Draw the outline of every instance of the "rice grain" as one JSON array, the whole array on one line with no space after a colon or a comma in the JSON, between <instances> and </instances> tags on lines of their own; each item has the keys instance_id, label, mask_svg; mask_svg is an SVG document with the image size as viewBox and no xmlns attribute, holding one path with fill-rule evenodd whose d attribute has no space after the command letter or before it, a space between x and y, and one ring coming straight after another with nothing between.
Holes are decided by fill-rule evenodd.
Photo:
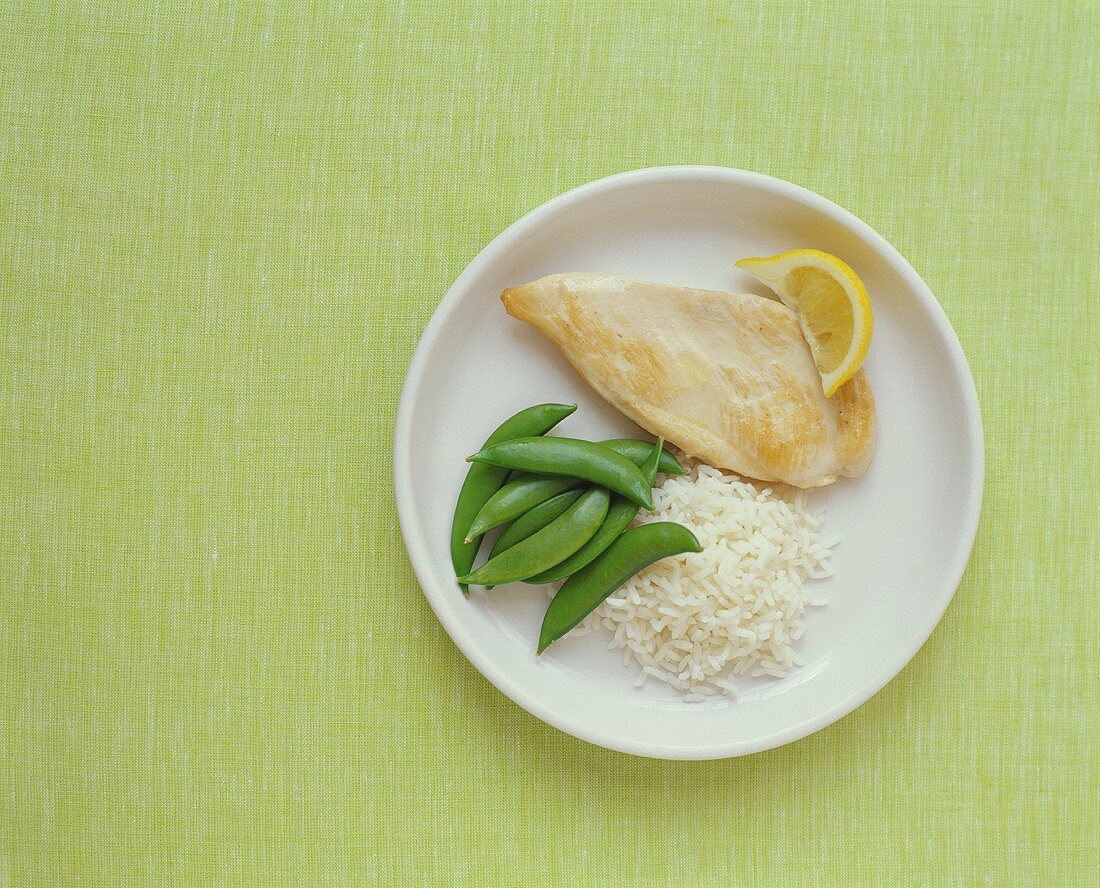
<instances>
[{"instance_id":1,"label":"rice grain","mask_svg":"<svg viewBox=\"0 0 1100 888\"><path fill-rule=\"evenodd\" d=\"M610 649L623 649L624 663L636 662L641 668L636 685L641 686L652 677L680 690L686 702L701 702L738 691L733 675L781 677L801 662L793 646L805 633L805 607L825 605L825 598L808 596L803 586L807 579L832 576L829 557L840 536L820 537L824 513L808 510L806 493L757 485L705 465L684 460L691 470L684 476L669 476L654 491L654 508L636 522L675 521L694 531L704 550L659 560L631 579L581 624L587 630L602 628L611 632Z\"/></svg>"}]
</instances>

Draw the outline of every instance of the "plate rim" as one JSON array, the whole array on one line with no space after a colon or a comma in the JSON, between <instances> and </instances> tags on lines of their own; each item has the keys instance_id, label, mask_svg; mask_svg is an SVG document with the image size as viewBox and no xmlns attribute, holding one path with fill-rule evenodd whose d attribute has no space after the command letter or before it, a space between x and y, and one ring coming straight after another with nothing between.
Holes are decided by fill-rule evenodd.
<instances>
[{"instance_id":1,"label":"plate rim","mask_svg":"<svg viewBox=\"0 0 1100 888\"><path fill-rule=\"evenodd\" d=\"M563 192L521 216L486 244L449 287L421 334L408 367L398 405L393 442L393 475L396 509L408 557L425 598L456 647L485 678L512 701L541 720L574 737L608 749L646 757L676 760L712 760L760 752L796 741L830 725L859 707L892 681L917 654L939 624L956 593L970 559L980 517L985 477L984 431L975 382L961 344L942 306L907 260L885 238L851 212L811 190L779 178L747 170L709 165L677 165L640 168L596 179ZM429 551L418 542L412 506L413 473L406 456L411 452L413 406L430 354L468 283L546 217L590 197L625 186L662 182L715 180L755 187L790 198L818 211L853 231L889 262L915 292L945 342L954 374L963 381L961 393L966 423L972 442L968 455L974 478L967 495L963 535L948 571L949 591L932 611L933 617L914 648L901 651L868 681L822 713L757 738L681 747L624 739L586 725L566 721L515 682L483 655L476 640L436 601L428 575Z\"/></svg>"}]
</instances>

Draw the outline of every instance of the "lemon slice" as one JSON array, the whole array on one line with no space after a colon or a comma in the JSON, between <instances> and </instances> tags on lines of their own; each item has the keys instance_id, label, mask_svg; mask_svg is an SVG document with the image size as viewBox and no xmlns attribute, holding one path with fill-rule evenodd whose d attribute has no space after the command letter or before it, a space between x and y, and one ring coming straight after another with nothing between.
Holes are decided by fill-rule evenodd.
<instances>
[{"instance_id":1,"label":"lemon slice","mask_svg":"<svg viewBox=\"0 0 1100 888\"><path fill-rule=\"evenodd\" d=\"M736 262L737 266L750 273L774 291L783 303L795 311L819 372L826 397L830 397L859 370L865 360L872 336L873 318L870 301L866 288L852 269L838 257L815 249L797 249L766 258L746 258Z\"/></svg>"}]
</instances>

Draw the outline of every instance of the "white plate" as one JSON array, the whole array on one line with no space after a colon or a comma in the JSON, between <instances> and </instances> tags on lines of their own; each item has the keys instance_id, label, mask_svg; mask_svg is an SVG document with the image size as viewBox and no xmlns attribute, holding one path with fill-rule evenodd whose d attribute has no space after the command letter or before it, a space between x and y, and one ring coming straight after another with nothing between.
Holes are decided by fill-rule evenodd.
<instances>
[{"instance_id":1,"label":"white plate","mask_svg":"<svg viewBox=\"0 0 1100 888\"><path fill-rule=\"evenodd\" d=\"M883 238L842 208L804 189L763 175L723 168L673 167L642 170L599 180L555 198L509 227L482 251L448 291L425 331L408 371L397 420L394 456L396 499L404 537L415 572L435 613L463 653L500 690L537 717L580 738L614 749L653 757L699 759L741 755L790 742L828 725L868 699L900 671L931 633L949 603L964 570L976 531L983 484L982 428L974 384L959 343L938 303L912 268ZM453 580L448 541L453 506L471 454L499 422L523 407L543 401L578 402L579 410L559 427L559 433L594 438L638 431L589 389L543 335L506 315L498 299L501 289L560 271L599 271L645 280L730 291L767 292L732 263L740 257L769 255L797 247L816 247L844 258L864 280L874 302L876 326L866 369L878 403L877 454L867 474L812 493L811 505L827 507L826 532L844 537L833 557L835 577L811 587L831 600L828 607L811 611L798 649L806 664L783 679L751 682L735 700L688 704L656 681L634 690L635 670L623 667L620 652L607 651L603 634L564 639L536 659L534 648L547 599L543 588L515 584L463 598Z\"/></svg>"}]
</instances>

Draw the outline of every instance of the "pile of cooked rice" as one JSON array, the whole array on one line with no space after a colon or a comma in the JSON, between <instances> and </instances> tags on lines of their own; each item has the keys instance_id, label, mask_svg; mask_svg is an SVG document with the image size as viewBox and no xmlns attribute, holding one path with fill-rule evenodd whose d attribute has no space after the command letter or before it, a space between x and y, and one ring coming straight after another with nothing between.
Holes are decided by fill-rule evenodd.
<instances>
[{"instance_id":1,"label":"pile of cooked rice","mask_svg":"<svg viewBox=\"0 0 1100 888\"><path fill-rule=\"evenodd\" d=\"M737 692L734 676L782 676L801 662L793 647L805 630L805 607L825 605L826 600L809 596L803 584L808 579L832 576L828 556L840 537L820 538L823 513L808 511L805 492L759 486L708 466L686 461L691 470L684 476L669 476L654 491L654 510L641 515L638 522L673 521L692 529L704 549L699 553L688 553L655 562L614 593L575 630L580 634L602 627L614 634L608 647L624 651L624 665L634 661L641 667L638 687L651 678L664 681L681 692L687 702L702 702L711 696Z\"/></svg>"}]
</instances>

